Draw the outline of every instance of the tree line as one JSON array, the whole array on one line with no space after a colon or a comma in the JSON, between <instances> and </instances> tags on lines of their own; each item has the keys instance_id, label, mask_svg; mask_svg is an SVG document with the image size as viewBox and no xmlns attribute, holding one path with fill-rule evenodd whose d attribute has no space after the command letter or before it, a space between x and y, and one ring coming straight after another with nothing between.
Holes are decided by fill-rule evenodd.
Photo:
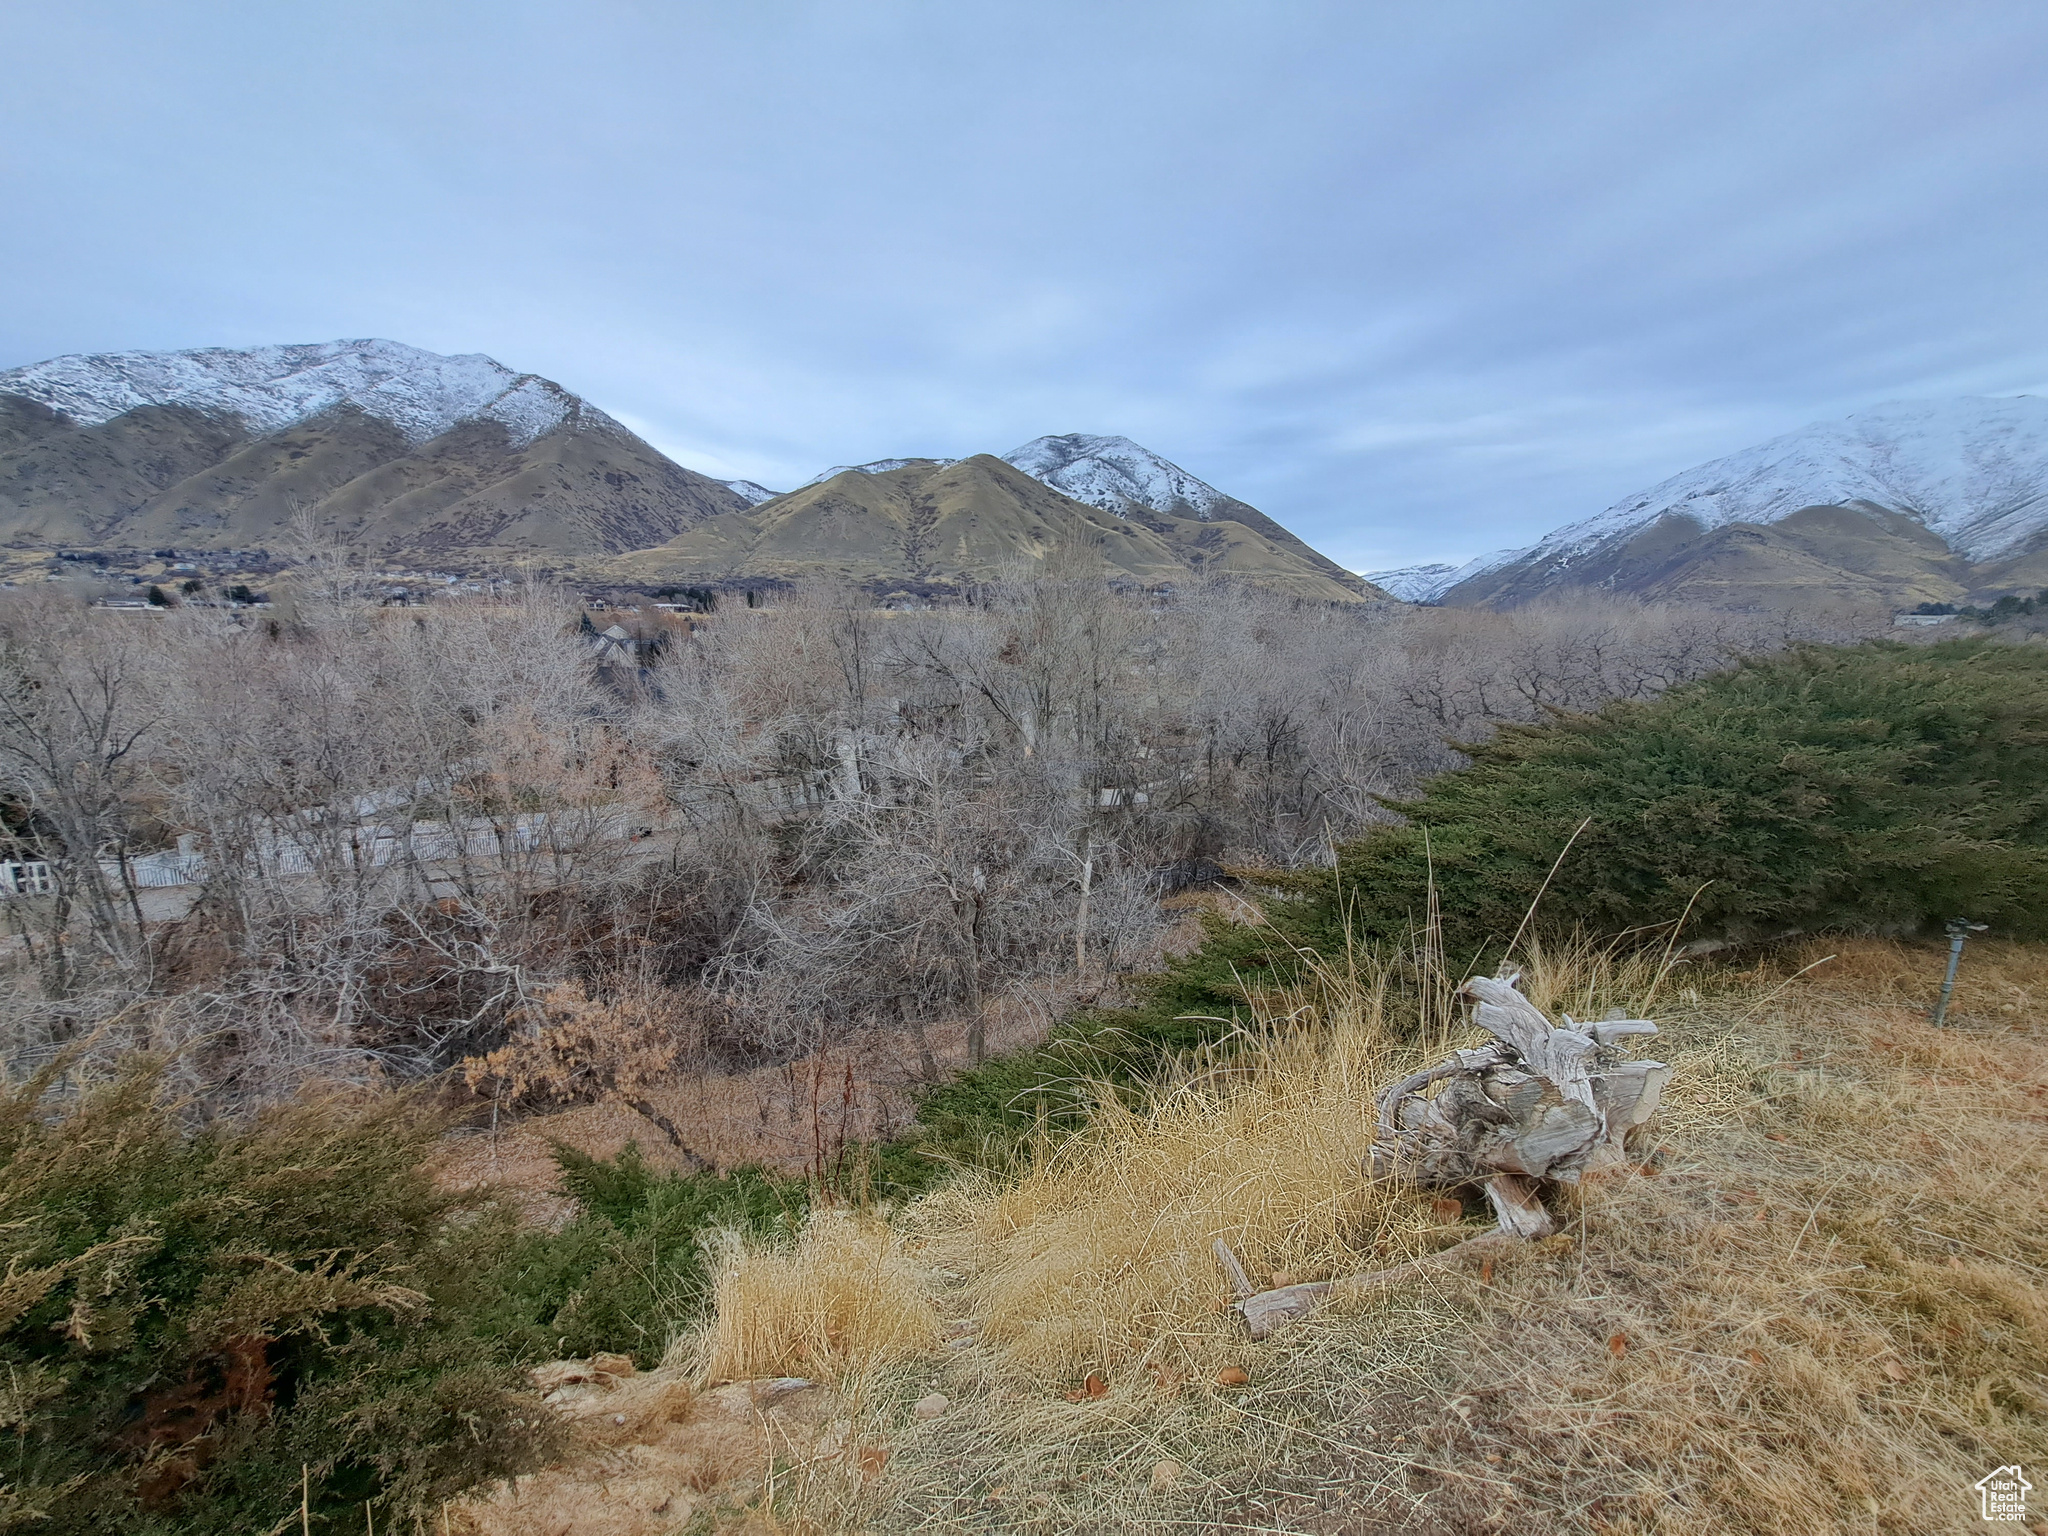
<instances>
[{"instance_id":1,"label":"tree line","mask_svg":"<svg viewBox=\"0 0 2048 1536\"><path fill-rule=\"evenodd\" d=\"M1853 615L1733 614L1596 599L1516 612L1309 605L1216 583L1165 594L1115 590L1081 560L1053 561L960 607L885 613L857 594L821 585L695 620L652 614L669 639L644 666L601 662L565 594L534 586L412 610L377 609L330 564L306 571L270 615L198 608L146 616L96 612L63 595L15 594L0 613L0 803L10 869L45 868L47 889L0 901L13 970L0 1044L15 1071L98 1029L107 1049L160 1046L221 1102L270 1102L308 1081L410 1080L462 1068L478 1091L525 1101L636 1089L698 1065L789 1060L868 1028L898 1031L933 1074L925 1027L964 1018L972 1057L991 1001L1032 987L1094 985L1159 962L1166 896L1231 869L1312 869L1502 725L1644 697L1791 641L1852 638L1870 622Z\"/></svg>"}]
</instances>

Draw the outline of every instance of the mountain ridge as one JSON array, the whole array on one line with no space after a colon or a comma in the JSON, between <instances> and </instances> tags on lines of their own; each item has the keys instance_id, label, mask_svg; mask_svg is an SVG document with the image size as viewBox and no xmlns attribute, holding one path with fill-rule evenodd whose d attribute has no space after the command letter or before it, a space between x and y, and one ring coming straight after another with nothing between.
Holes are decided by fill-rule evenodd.
<instances>
[{"instance_id":1,"label":"mountain ridge","mask_svg":"<svg viewBox=\"0 0 2048 1536\"><path fill-rule=\"evenodd\" d=\"M1009 463L1076 500L1125 518L1143 521L1157 517L1211 524L1236 523L1305 561L1325 577L1359 596L1376 595L1380 589L1321 553L1262 511L1215 488L1172 462L1125 437L1082 434L1039 437L1002 456ZM1162 524L1154 530L1171 535L1172 529Z\"/></svg>"},{"instance_id":2,"label":"mountain ridge","mask_svg":"<svg viewBox=\"0 0 2048 1536\"><path fill-rule=\"evenodd\" d=\"M1529 546L1499 551L1422 581L1405 571L1378 573L1450 605L1513 606L1546 594L1587 588L1749 606L1820 600L1870 602L1955 601L2004 587L2048 581L2048 399L2020 396L1886 402L1841 421L1816 423L1682 471L1588 518L1563 525Z\"/></svg>"},{"instance_id":3,"label":"mountain ridge","mask_svg":"<svg viewBox=\"0 0 2048 1536\"><path fill-rule=\"evenodd\" d=\"M591 425L626 430L594 407L539 374L516 373L483 354L442 355L375 337L332 342L159 352L141 351L67 355L0 372L0 394L37 400L87 428L146 406L178 406L240 417L256 433L274 432L349 403L399 427L414 445L439 436L463 421L481 417L502 422L520 447L578 414L588 415Z\"/></svg>"},{"instance_id":4,"label":"mountain ridge","mask_svg":"<svg viewBox=\"0 0 2048 1536\"><path fill-rule=\"evenodd\" d=\"M1019 558L1041 558L1064 536L1107 551L1110 568L1152 583L1222 572L1327 601L1382 595L1260 513L1126 439L1079 434L1035 440L1007 458L887 459L836 468L784 495L747 480L718 480L672 462L614 418L555 382L476 354L445 356L381 338L255 347L70 354L0 372L0 548L252 550L290 542L306 531L389 559L531 564L578 576L713 565L737 576L861 570L875 580L974 582ZM809 516L818 491L838 509L832 530L854 517L875 545L859 551ZM950 546L925 549L909 531L920 518L945 530ZM732 567L743 551L768 563L750 572ZM796 528L809 528L815 548L792 547ZM1055 479L1080 487L1094 502L1069 496ZM1036 477L1009 462L1035 455ZM871 497L862 484L899 478Z\"/></svg>"},{"instance_id":5,"label":"mountain ridge","mask_svg":"<svg viewBox=\"0 0 2048 1536\"><path fill-rule=\"evenodd\" d=\"M261 548L287 541L308 521L316 533L383 557L555 562L660 543L689 524L749 505L743 493L668 460L613 418L554 382L475 354L447 357L379 338L256 348L68 355L0 373L0 541L14 546Z\"/></svg>"}]
</instances>

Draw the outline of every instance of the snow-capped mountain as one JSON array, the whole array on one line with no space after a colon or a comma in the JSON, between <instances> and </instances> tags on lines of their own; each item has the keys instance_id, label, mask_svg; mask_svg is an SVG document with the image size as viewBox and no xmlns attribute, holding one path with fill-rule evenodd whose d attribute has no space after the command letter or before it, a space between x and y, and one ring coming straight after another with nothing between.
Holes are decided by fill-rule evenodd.
<instances>
[{"instance_id":1,"label":"snow-capped mountain","mask_svg":"<svg viewBox=\"0 0 2048 1536\"><path fill-rule=\"evenodd\" d=\"M1959 593L1982 579L2022 574L2014 563L2048 543L2048 398L1968 398L1884 403L1839 422L1817 423L1676 475L1589 518L1561 527L1531 546L1487 556L1461 569L1443 590L1454 601L1520 601L1542 589L1595 584L1613 590L1680 590L1690 564L1719 560L1725 569L1735 556L1728 539L1748 527L1742 561L1805 559L1842 568L1879 595L1903 585L1904 541L1918 540L1916 561L1948 561ZM1809 529L1828 508L1831 544L1819 544ZM1890 555L1878 562L1873 541L1889 540ZM1760 578L1752 571L1736 583L1752 593Z\"/></svg>"},{"instance_id":2,"label":"snow-capped mountain","mask_svg":"<svg viewBox=\"0 0 2048 1536\"><path fill-rule=\"evenodd\" d=\"M883 474L913 465L930 464L941 468L959 461L954 459L912 456L880 459L857 465L837 465L805 481L801 489L820 484L841 474L851 472L873 475Z\"/></svg>"},{"instance_id":3,"label":"snow-capped mountain","mask_svg":"<svg viewBox=\"0 0 2048 1536\"><path fill-rule=\"evenodd\" d=\"M1039 437L1001 457L1012 466L1074 500L1126 519L1157 522L1160 517L1220 525L1236 523L1308 560L1326 576L1360 596L1376 596L1356 574L1337 565L1266 514L1204 482L1187 471L1125 437L1082 434Z\"/></svg>"},{"instance_id":4,"label":"snow-capped mountain","mask_svg":"<svg viewBox=\"0 0 2048 1536\"><path fill-rule=\"evenodd\" d=\"M758 486L742 491L674 464L614 419L555 383L480 355L444 356L394 342L374 339L234 349L70 355L0 372L0 541L17 548L275 548L305 514L333 535L383 557L563 563L656 544L697 521L750 507L769 494Z\"/></svg>"},{"instance_id":5,"label":"snow-capped mountain","mask_svg":"<svg viewBox=\"0 0 2048 1536\"><path fill-rule=\"evenodd\" d=\"M2010 553L2048 525L2048 399L2017 396L1885 403L1838 423L1818 423L1674 476L1590 519L1555 530L1529 553L1586 549L1676 512L1710 529L1736 522L1769 524L1805 507L1866 502L1914 517L1964 558L1978 563Z\"/></svg>"},{"instance_id":6,"label":"snow-capped mountain","mask_svg":"<svg viewBox=\"0 0 2048 1536\"><path fill-rule=\"evenodd\" d=\"M1002 456L1007 463L1073 499L1124 517L1136 510L1207 521L1242 504L1128 438L1083 434L1040 437ZM848 472L880 474L923 463L944 467L959 461L945 458L899 457L833 467L804 482L807 488Z\"/></svg>"},{"instance_id":7,"label":"snow-capped mountain","mask_svg":"<svg viewBox=\"0 0 2048 1536\"><path fill-rule=\"evenodd\" d=\"M1430 563L1362 573L1365 579L1401 601L1413 603L1431 603L1461 579L1466 568L1442 563Z\"/></svg>"},{"instance_id":8,"label":"snow-capped mountain","mask_svg":"<svg viewBox=\"0 0 2048 1536\"><path fill-rule=\"evenodd\" d=\"M1123 516L1137 508L1205 521L1233 514L1227 509L1242 505L1178 466L1125 437L1071 434L1039 437L1001 457L1015 467L1076 500Z\"/></svg>"},{"instance_id":9,"label":"snow-capped mountain","mask_svg":"<svg viewBox=\"0 0 2048 1536\"><path fill-rule=\"evenodd\" d=\"M486 419L505 425L514 445L523 446L577 416L583 426L621 428L612 419L545 378L513 371L481 354L443 356L387 340L364 339L255 348L67 355L0 373L0 395L15 395L42 403L81 426L97 426L145 405L175 406L240 417L255 434L280 430L345 404L397 425L411 443L426 442L465 420Z\"/></svg>"}]
</instances>

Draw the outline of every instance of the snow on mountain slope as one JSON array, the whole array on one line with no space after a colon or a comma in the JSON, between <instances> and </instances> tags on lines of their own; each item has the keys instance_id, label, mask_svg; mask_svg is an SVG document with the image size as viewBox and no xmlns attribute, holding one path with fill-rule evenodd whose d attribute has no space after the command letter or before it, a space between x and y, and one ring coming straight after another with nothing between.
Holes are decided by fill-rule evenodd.
<instances>
[{"instance_id":1,"label":"snow on mountain slope","mask_svg":"<svg viewBox=\"0 0 2048 1536\"><path fill-rule=\"evenodd\" d=\"M1233 499L1126 437L1079 434L1039 437L1003 456L1013 466L1074 499L1122 515L1135 506L1170 515L1210 520L1236 504Z\"/></svg>"},{"instance_id":2,"label":"snow on mountain slope","mask_svg":"<svg viewBox=\"0 0 2048 1536\"><path fill-rule=\"evenodd\" d=\"M719 482L748 502L749 506L758 506L782 493L776 493L754 482L742 479Z\"/></svg>"},{"instance_id":3,"label":"snow on mountain slope","mask_svg":"<svg viewBox=\"0 0 2048 1536\"><path fill-rule=\"evenodd\" d=\"M256 435L277 431L347 403L398 426L414 444L439 436L461 421L482 418L503 423L516 446L524 446L575 416L579 425L620 429L609 417L537 374L517 374L483 354L445 356L386 340L368 339L254 348L68 355L0 373L0 393L26 396L62 413L82 426L98 425L144 405L178 406L241 416Z\"/></svg>"},{"instance_id":4,"label":"snow on mountain slope","mask_svg":"<svg viewBox=\"0 0 2048 1536\"><path fill-rule=\"evenodd\" d=\"M1888 402L1840 422L1819 423L1686 471L1583 521L1557 529L1535 545L1492 560L1489 570L1515 559L1565 560L1646 527L1667 514L1686 514L1709 530L1737 522L1770 524L1808 506L1869 502L1913 517L1969 561L1983 562L2011 553L2048 526L2048 399L2024 397Z\"/></svg>"},{"instance_id":5,"label":"snow on mountain slope","mask_svg":"<svg viewBox=\"0 0 2048 1536\"><path fill-rule=\"evenodd\" d=\"M1420 564L1387 570L1361 573L1365 579L1401 601L1422 604L1433 602L1451 587L1477 571L1482 562L1476 561L1464 567L1441 563Z\"/></svg>"},{"instance_id":6,"label":"snow on mountain slope","mask_svg":"<svg viewBox=\"0 0 2048 1536\"><path fill-rule=\"evenodd\" d=\"M842 473L853 472L874 475L901 469L909 465L929 463L943 468L959 461L948 458L912 457L886 458L857 465L843 465L835 466L813 477L797 489L822 483Z\"/></svg>"}]
</instances>

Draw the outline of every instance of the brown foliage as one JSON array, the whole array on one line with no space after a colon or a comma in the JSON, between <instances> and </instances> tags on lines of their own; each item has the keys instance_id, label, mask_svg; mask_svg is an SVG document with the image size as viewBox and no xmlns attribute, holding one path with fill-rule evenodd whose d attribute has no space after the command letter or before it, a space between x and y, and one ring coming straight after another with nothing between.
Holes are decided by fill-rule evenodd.
<instances>
[{"instance_id":1,"label":"brown foliage","mask_svg":"<svg viewBox=\"0 0 2048 1536\"><path fill-rule=\"evenodd\" d=\"M703 1048L705 1025L703 1007L687 993L647 984L601 1000L565 983L552 988L525 1009L525 1029L501 1047L465 1062L465 1078L473 1091L538 1104L590 1103L611 1100L626 1104L655 1124L672 1144L701 1166L705 1161L688 1151L681 1130L649 1098L650 1093L668 1081Z\"/></svg>"}]
</instances>

